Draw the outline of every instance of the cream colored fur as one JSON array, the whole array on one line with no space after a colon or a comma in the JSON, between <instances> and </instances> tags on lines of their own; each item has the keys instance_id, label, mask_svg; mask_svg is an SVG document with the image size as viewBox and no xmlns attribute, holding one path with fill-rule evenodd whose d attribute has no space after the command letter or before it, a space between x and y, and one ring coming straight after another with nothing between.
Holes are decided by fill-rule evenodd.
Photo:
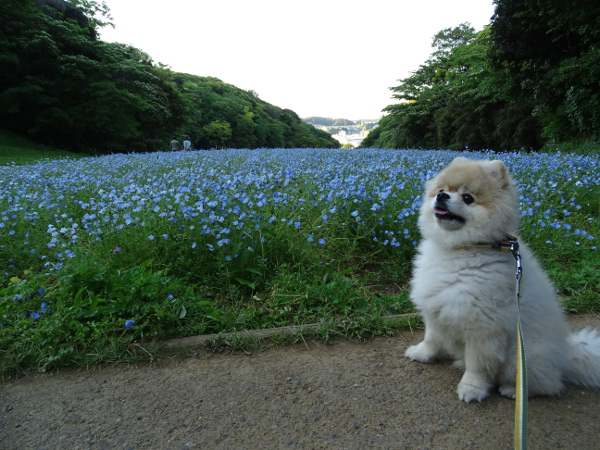
<instances>
[{"instance_id":1,"label":"cream colored fur","mask_svg":"<svg viewBox=\"0 0 600 450\"><path fill-rule=\"evenodd\" d=\"M427 183L423 204L420 211L419 224L423 236L414 265L411 298L425 321L425 337L422 343L407 348L405 356L413 360L428 363L445 354L455 359L455 367L465 371L457 389L459 398L467 402L483 400L493 387L498 387L501 394L511 398L515 397L516 342L515 259L511 253L488 249L458 249L454 247L498 242L517 229L519 214L518 194L504 164L500 161L472 161L459 157L436 177ZM523 278L521 314L528 372L529 395L559 395L563 390L565 381L600 388L600 335L594 330L585 330L575 335L571 335L551 283L526 245L520 241L523 269Z\"/></svg>"}]
</instances>

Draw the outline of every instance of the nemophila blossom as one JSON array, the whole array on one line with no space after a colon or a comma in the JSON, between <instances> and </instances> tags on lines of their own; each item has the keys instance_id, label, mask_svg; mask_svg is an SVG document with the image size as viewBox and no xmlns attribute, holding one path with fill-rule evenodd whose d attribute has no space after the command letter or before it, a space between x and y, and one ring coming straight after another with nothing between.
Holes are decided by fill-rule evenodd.
<instances>
[{"instance_id":1,"label":"nemophila blossom","mask_svg":"<svg viewBox=\"0 0 600 450\"><path fill-rule=\"evenodd\" d=\"M134 320L126 320L125 323L125 329L128 329L134 326L135 322Z\"/></svg>"},{"instance_id":2,"label":"nemophila blossom","mask_svg":"<svg viewBox=\"0 0 600 450\"><path fill-rule=\"evenodd\" d=\"M14 266L20 262L16 255L37 251L43 264L44 248L55 249L74 261L84 254L78 243L83 240L87 244L123 236L156 242L153 234L188 243L192 249L206 243L209 250L224 251L226 237L234 248L255 247L259 241L267 246L282 224L304 231L307 241L313 242L312 234L329 236L341 227L358 227L360 237L375 229L378 241L369 245L401 246L415 241L415 223L421 201L423 183L457 156L457 152L398 151L359 149L350 153L337 150L295 149L278 149L261 151L231 150L211 154L161 155L115 155L79 161L45 162L0 174L0 184L5 188L0 196L0 228L17 232L0 239L5 254L10 254ZM497 154L490 152L470 152L468 158L500 158L507 164L522 193L523 226L539 235L548 234L547 238L557 239L552 233L563 229L566 217L575 230L568 239L573 246L576 238L582 247L594 245L594 237L588 237L596 222L589 222L588 234L584 234L584 225L572 218L580 215L583 195L598 187L599 157L571 155ZM46 238L40 240L34 222L47 227ZM51 269L65 261L50 256ZM17 235L26 236L27 247L13 237ZM386 234L385 230L398 230L396 235ZM403 234L398 231L407 228L413 231ZM558 195L558 201L547 202Z\"/></svg>"},{"instance_id":3,"label":"nemophila blossom","mask_svg":"<svg viewBox=\"0 0 600 450\"><path fill-rule=\"evenodd\" d=\"M320 245L324 245L326 244L326 240L322 238L321 237L318 241L319 246Z\"/></svg>"}]
</instances>

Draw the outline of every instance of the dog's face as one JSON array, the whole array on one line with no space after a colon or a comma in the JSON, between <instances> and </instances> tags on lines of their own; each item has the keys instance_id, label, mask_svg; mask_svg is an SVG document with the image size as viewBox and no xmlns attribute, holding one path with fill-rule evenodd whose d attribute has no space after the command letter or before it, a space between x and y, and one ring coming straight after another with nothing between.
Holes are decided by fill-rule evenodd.
<instances>
[{"instance_id":1,"label":"dog's face","mask_svg":"<svg viewBox=\"0 0 600 450\"><path fill-rule=\"evenodd\" d=\"M474 161L463 158L456 158L451 164L426 184L426 190L423 204L420 213L419 221L424 237L433 239L448 246L495 242L502 239L517 228L519 215L518 195L505 166L501 161Z\"/></svg>"}]
</instances>

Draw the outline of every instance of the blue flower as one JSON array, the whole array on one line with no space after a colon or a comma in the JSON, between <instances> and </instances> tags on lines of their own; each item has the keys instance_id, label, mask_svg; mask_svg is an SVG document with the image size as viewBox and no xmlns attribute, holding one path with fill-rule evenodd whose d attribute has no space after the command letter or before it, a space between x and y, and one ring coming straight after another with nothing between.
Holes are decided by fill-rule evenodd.
<instances>
[{"instance_id":1,"label":"blue flower","mask_svg":"<svg viewBox=\"0 0 600 450\"><path fill-rule=\"evenodd\" d=\"M33 312L29 314L31 318L35 319L39 319L40 318L40 314L35 312Z\"/></svg>"},{"instance_id":2,"label":"blue flower","mask_svg":"<svg viewBox=\"0 0 600 450\"><path fill-rule=\"evenodd\" d=\"M134 326L135 322L134 320L126 320L125 323L125 329L128 329Z\"/></svg>"},{"instance_id":3,"label":"blue flower","mask_svg":"<svg viewBox=\"0 0 600 450\"><path fill-rule=\"evenodd\" d=\"M322 245L326 244L326 240L322 238L321 237L318 241L319 244Z\"/></svg>"}]
</instances>

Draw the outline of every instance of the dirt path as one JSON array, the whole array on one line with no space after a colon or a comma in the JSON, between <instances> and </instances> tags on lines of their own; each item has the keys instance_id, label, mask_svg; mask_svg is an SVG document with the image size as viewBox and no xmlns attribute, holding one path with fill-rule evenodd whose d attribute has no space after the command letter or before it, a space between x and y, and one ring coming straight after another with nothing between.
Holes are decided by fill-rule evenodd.
<instances>
[{"instance_id":1,"label":"dirt path","mask_svg":"<svg viewBox=\"0 0 600 450\"><path fill-rule=\"evenodd\" d=\"M85 370L81 369L34 375L2 384L0 398L0 449L173 449L196 448L225 449L318 449L407 448L456 449L461 448L512 449L514 402L495 394L480 404L463 404L454 393L461 375L447 364L425 365L408 361L402 355L405 347L422 339L422 331L403 331L393 338L378 338L365 344L338 340L327 346L317 343L274 349L255 355L210 355L151 365L117 366ZM529 402L529 443L531 449L600 449L600 392L569 386L565 395L558 399L538 398ZM578 316L570 319L575 329L590 324L600 328L600 316Z\"/></svg>"}]
</instances>

